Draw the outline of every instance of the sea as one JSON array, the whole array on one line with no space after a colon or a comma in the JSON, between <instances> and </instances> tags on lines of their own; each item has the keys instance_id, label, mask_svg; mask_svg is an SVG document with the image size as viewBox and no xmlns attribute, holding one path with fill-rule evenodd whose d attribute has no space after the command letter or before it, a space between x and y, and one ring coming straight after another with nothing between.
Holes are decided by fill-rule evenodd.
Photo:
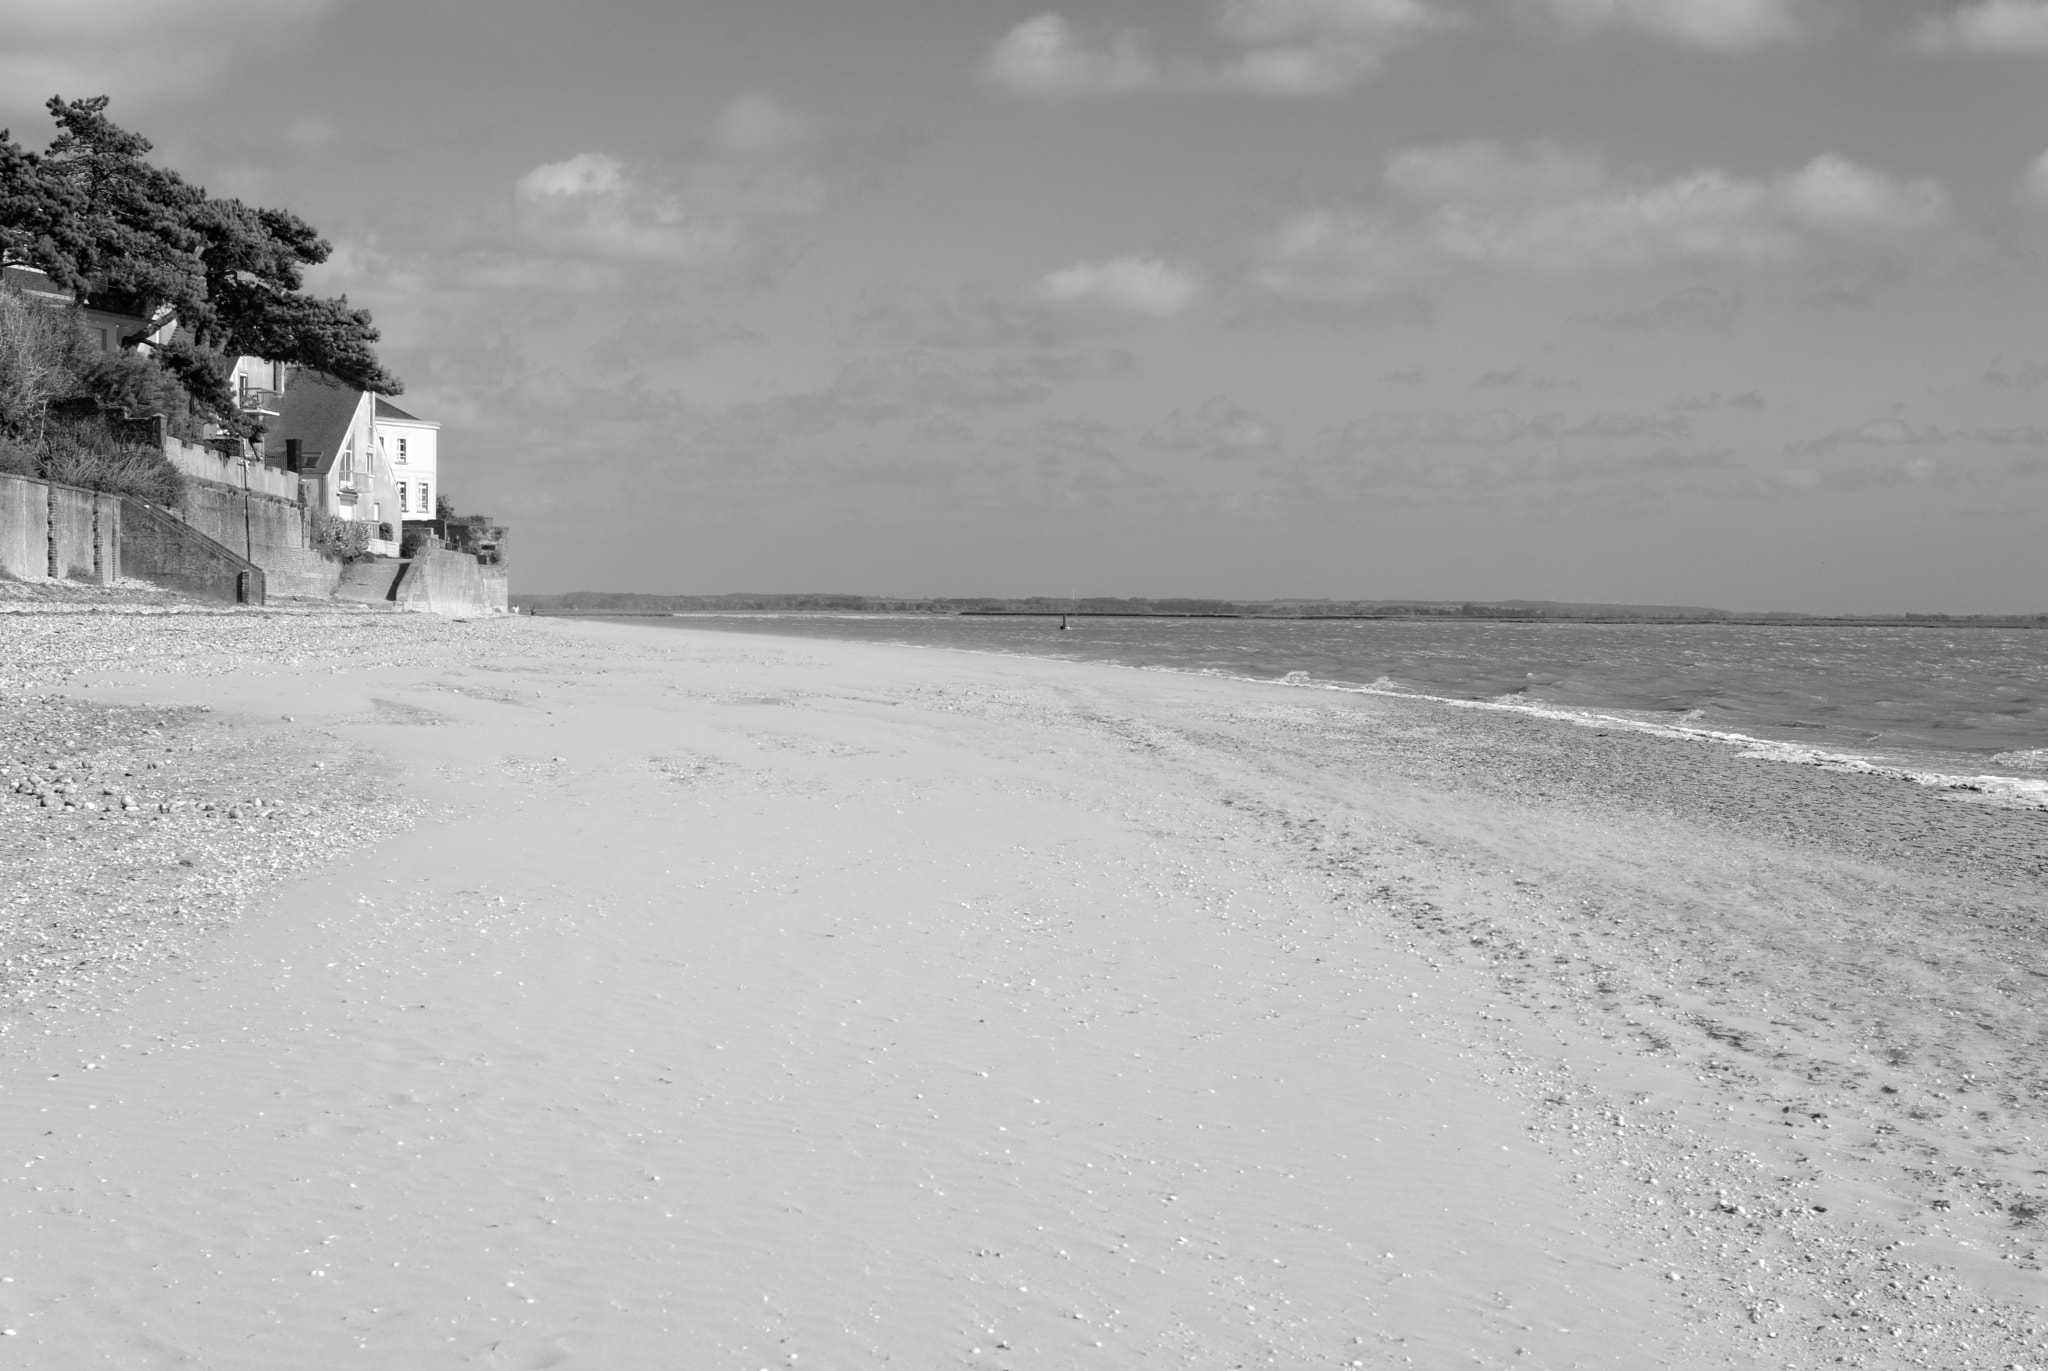
<instances>
[{"instance_id":1,"label":"sea","mask_svg":"<svg viewBox=\"0 0 2048 1371\"><path fill-rule=\"evenodd\" d=\"M1134 617L1056 617L889 614L693 612L620 621L658 627L861 641L1088 662L1236 678L1292 689L1420 696L1468 708L1522 711L1573 723L1719 742L1781 761L1887 773L1928 784L1975 791L1992 801L2048 808L2048 630L1947 626L1653 624L1415 619L1351 620Z\"/></svg>"}]
</instances>

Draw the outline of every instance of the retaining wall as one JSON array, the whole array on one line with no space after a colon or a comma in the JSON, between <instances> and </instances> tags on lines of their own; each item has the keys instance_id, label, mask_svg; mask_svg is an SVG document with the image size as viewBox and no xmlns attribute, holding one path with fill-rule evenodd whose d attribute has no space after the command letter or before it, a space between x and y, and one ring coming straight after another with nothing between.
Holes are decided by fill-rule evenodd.
<instances>
[{"instance_id":1,"label":"retaining wall","mask_svg":"<svg viewBox=\"0 0 2048 1371\"><path fill-rule=\"evenodd\" d=\"M0 569L12 575L37 578L54 576L101 585L108 585L122 574L119 553L121 518L120 498L82 489L19 476L0 475Z\"/></svg>"},{"instance_id":2,"label":"retaining wall","mask_svg":"<svg viewBox=\"0 0 2048 1371\"><path fill-rule=\"evenodd\" d=\"M451 615L471 615L507 611L509 601L508 580L503 567L481 567L475 557L445 549L423 548L416 554L392 596L402 609Z\"/></svg>"},{"instance_id":3,"label":"retaining wall","mask_svg":"<svg viewBox=\"0 0 2048 1371\"><path fill-rule=\"evenodd\" d=\"M51 575L104 586L112 583L120 574L121 501L118 497L52 483L48 485Z\"/></svg>"},{"instance_id":4,"label":"retaining wall","mask_svg":"<svg viewBox=\"0 0 2048 1371\"><path fill-rule=\"evenodd\" d=\"M25 477L0 473L0 570L15 577L43 577L48 575L48 490L45 483Z\"/></svg>"},{"instance_id":5,"label":"retaining wall","mask_svg":"<svg viewBox=\"0 0 2048 1371\"><path fill-rule=\"evenodd\" d=\"M121 561L128 575L202 598L232 603L264 604L266 597L266 577L262 568L165 510L133 498L121 501Z\"/></svg>"},{"instance_id":6,"label":"retaining wall","mask_svg":"<svg viewBox=\"0 0 2048 1371\"><path fill-rule=\"evenodd\" d=\"M191 526L265 570L268 595L301 598L328 598L334 594L341 575L342 562L313 548L308 510L292 499L196 480L189 482L178 515Z\"/></svg>"}]
</instances>

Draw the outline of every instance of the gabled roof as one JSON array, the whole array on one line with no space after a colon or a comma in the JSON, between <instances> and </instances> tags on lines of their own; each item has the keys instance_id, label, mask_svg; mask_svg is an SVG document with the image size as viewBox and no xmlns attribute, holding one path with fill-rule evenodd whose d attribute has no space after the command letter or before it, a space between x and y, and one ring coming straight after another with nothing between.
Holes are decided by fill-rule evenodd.
<instances>
[{"instance_id":1,"label":"gabled roof","mask_svg":"<svg viewBox=\"0 0 2048 1371\"><path fill-rule=\"evenodd\" d=\"M365 393L313 371L297 371L288 380L276 422L267 428L265 446L267 454L282 454L285 442L296 438L304 455L318 454L317 459L306 462L305 473L318 475L330 472L347 438Z\"/></svg>"},{"instance_id":2,"label":"gabled roof","mask_svg":"<svg viewBox=\"0 0 2048 1371\"><path fill-rule=\"evenodd\" d=\"M0 267L0 283L28 294L43 296L62 300L68 303L74 300L73 293L60 286L46 273L37 268L11 263Z\"/></svg>"},{"instance_id":3,"label":"gabled roof","mask_svg":"<svg viewBox=\"0 0 2048 1371\"><path fill-rule=\"evenodd\" d=\"M375 402L375 417L379 418L419 423L428 423L400 408L385 397L379 396Z\"/></svg>"}]
</instances>

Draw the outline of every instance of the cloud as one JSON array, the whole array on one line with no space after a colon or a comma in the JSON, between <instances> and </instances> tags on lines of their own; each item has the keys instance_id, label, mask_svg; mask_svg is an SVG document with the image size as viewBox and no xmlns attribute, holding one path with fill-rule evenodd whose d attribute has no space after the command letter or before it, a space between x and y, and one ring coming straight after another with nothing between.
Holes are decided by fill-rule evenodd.
<instances>
[{"instance_id":1,"label":"cloud","mask_svg":"<svg viewBox=\"0 0 2048 1371\"><path fill-rule=\"evenodd\" d=\"M765 92L751 92L735 98L722 109L714 126L714 142L722 152L735 157L756 157L779 154L806 145L813 135L813 125L808 115Z\"/></svg>"},{"instance_id":2,"label":"cloud","mask_svg":"<svg viewBox=\"0 0 2048 1371\"><path fill-rule=\"evenodd\" d=\"M1047 99L1113 95L1152 90L1227 91L1279 97L1328 95L1346 90L1378 71L1391 53L1428 35L1461 27L1467 21L1455 12L1421 0L1219 0L1210 24L1214 52L1161 54L1146 31L1133 28L1090 40L1062 15L1049 11L1020 23L992 43L980 67L984 79L1013 93Z\"/></svg>"},{"instance_id":3,"label":"cloud","mask_svg":"<svg viewBox=\"0 0 2048 1371\"><path fill-rule=\"evenodd\" d=\"M1828 454L1844 448L1871 447L1931 447L1958 441L1995 447L2048 447L2048 426L1980 427L1946 430L1938 426L1917 426L1895 418L1883 418L1852 428L1838 429L1819 437L1787 443L1783 449L1787 455L1815 456Z\"/></svg>"},{"instance_id":4,"label":"cloud","mask_svg":"<svg viewBox=\"0 0 2048 1371\"><path fill-rule=\"evenodd\" d=\"M1127 31L1104 45L1086 46L1067 19L1051 11L1020 23L993 44L981 67L985 78L1016 93L1042 97L1109 94L1150 88L1162 83L1163 68L1142 31Z\"/></svg>"},{"instance_id":5,"label":"cloud","mask_svg":"<svg viewBox=\"0 0 2048 1371\"><path fill-rule=\"evenodd\" d=\"M1513 388L1547 391L1579 388L1581 384L1578 380L1542 375L1523 366L1510 369L1493 369L1481 374L1472 384L1471 389L1478 390Z\"/></svg>"},{"instance_id":6,"label":"cloud","mask_svg":"<svg viewBox=\"0 0 2048 1371\"><path fill-rule=\"evenodd\" d=\"M1693 328L1724 332L1730 330L1743 303L1742 293L1732 290L1698 285L1683 288L1646 307L1576 314L1572 317L1579 322L1614 328L1638 329Z\"/></svg>"},{"instance_id":7,"label":"cloud","mask_svg":"<svg viewBox=\"0 0 2048 1371\"><path fill-rule=\"evenodd\" d=\"M1027 291L1028 299L1049 308L1165 322L1188 312L1201 302L1206 288L1200 276L1156 256L1124 256L1097 262L1082 262L1049 272Z\"/></svg>"},{"instance_id":8,"label":"cloud","mask_svg":"<svg viewBox=\"0 0 2048 1371\"><path fill-rule=\"evenodd\" d=\"M1057 387L1074 382L1128 377L1139 371L1136 357L1123 350L1098 347L1059 352L1045 351L975 362L919 350L858 358L843 365L829 384L816 390L792 392L734 406L710 424L704 436L708 442L730 447L774 446L794 437L823 435L844 428L927 421L944 414L991 412L1033 405L1049 399Z\"/></svg>"},{"instance_id":9,"label":"cloud","mask_svg":"<svg viewBox=\"0 0 2048 1371\"><path fill-rule=\"evenodd\" d=\"M2018 194L2020 200L2038 210L2048 211L2048 152L2045 152L2031 163L2022 178Z\"/></svg>"},{"instance_id":10,"label":"cloud","mask_svg":"<svg viewBox=\"0 0 2048 1371\"><path fill-rule=\"evenodd\" d=\"M1805 32L1802 0L1510 0L1516 9L1538 18L1546 18L1569 29L1584 32L1627 28L1690 47L1729 53L1746 52L1799 39Z\"/></svg>"},{"instance_id":11,"label":"cloud","mask_svg":"<svg viewBox=\"0 0 2048 1371\"><path fill-rule=\"evenodd\" d=\"M709 319L693 315L665 315L637 309L627 314L616 327L591 346L591 359L608 368L623 369L690 356L718 346L756 344L767 341L761 333L734 322Z\"/></svg>"},{"instance_id":12,"label":"cloud","mask_svg":"<svg viewBox=\"0 0 2048 1371\"><path fill-rule=\"evenodd\" d=\"M1724 408L1763 411L1769 408L1768 401L1757 391L1752 390L1725 396L1719 392L1703 395L1682 394L1667 402L1664 409L1677 412L1701 412Z\"/></svg>"},{"instance_id":13,"label":"cloud","mask_svg":"<svg viewBox=\"0 0 2048 1371\"><path fill-rule=\"evenodd\" d=\"M1926 17L1913 35L1913 44L1922 51L1998 54L2048 55L2048 0L1979 0L1943 15Z\"/></svg>"},{"instance_id":14,"label":"cloud","mask_svg":"<svg viewBox=\"0 0 2048 1371\"><path fill-rule=\"evenodd\" d=\"M1955 238L1948 193L1934 180L1899 181L1830 153L1766 182L1708 168L1659 182L1610 174L1596 159L1541 142L1518 154L1486 141L1403 152L1390 162L1379 202L1351 209L1306 211L1285 222L1263 245L1252 279L1276 296L1353 302L1375 299L1459 270L1482 269L1548 277L1672 264L1746 267L1902 257Z\"/></svg>"},{"instance_id":15,"label":"cloud","mask_svg":"<svg viewBox=\"0 0 2048 1371\"><path fill-rule=\"evenodd\" d=\"M1377 378L1381 383L1404 385L1417 385L1426 384L1429 378L1429 370L1421 367L1409 367L1382 374Z\"/></svg>"},{"instance_id":16,"label":"cloud","mask_svg":"<svg viewBox=\"0 0 2048 1371\"><path fill-rule=\"evenodd\" d=\"M1939 428L1914 426L1894 417L1871 421L1852 429L1839 429L1817 438L1787 443L1784 450L1788 455L1825 455L1846 446L1918 446L1935 444L1945 441L1946 436Z\"/></svg>"},{"instance_id":17,"label":"cloud","mask_svg":"<svg viewBox=\"0 0 2048 1371\"><path fill-rule=\"evenodd\" d=\"M762 159L766 145L743 140L743 150L735 153L722 133L712 155L671 165L631 164L603 152L586 152L531 168L515 182L511 202L497 220L477 233L479 241L544 258L607 262L732 277L763 273L779 266L787 251L780 231L815 218L824 206L825 180L800 162Z\"/></svg>"},{"instance_id":18,"label":"cloud","mask_svg":"<svg viewBox=\"0 0 2048 1371\"><path fill-rule=\"evenodd\" d=\"M947 290L895 285L872 286L865 290L847 322L849 340L875 340L909 348L983 348L1022 344L1048 347L1068 335L1067 322L1045 310L1031 307L1016 291L1002 292L977 283Z\"/></svg>"},{"instance_id":19,"label":"cloud","mask_svg":"<svg viewBox=\"0 0 2048 1371\"><path fill-rule=\"evenodd\" d=\"M1170 413L1163 431L1146 434L1140 441L1143 446L1170 451L1192 452L1218 458L1239 458L1271 455L1280 451L1285 440L1282 428L1220 395L1216 395L1191 411L1178 409Z\"/></svg>"},{"instance_id":20,"label":"cloud","mask_svg":"<svg viewBox=\"0 0 2048 1371\"><path fill-rule=\"evenodd\" d=\"M330 6L330 0L156 0L146 5L127 0L0 0L0 32L7 36L0 48L0 116L39 108L52 93L74 98L105 93L120 103L144 96L201 89L250 53L285 44Z\"/></svg>"},{"instance_id":21,"label":"cloud","mask_svg":"<svg viewBox=\"0 0 2048 1371\"><path fill-rule=\"evenodd\" d=\"M1987 384L1998 388L2031 391L2048 383L2048 362L2032 361L2003 365L2001 359L1995 359L1982 378Z\"/></svg>"},{"instance_id":22,"label":"cloud","mask_svg":"<svg viewBox=\"0 0 2048 1371\"><path fill-rule=\"evenodd\" d=\"M1570 440L1620 441L1690 437L1693 421L1685 414L1631 413L1596 413L1575 419L1554 412L1529 417L1499 409L1474 413L1431 409L1375 413L1350 421L1332 433L1333 443L1343 450L1428 450L1444 448L1502 448L1524 443L1554 444Z\"/></svg>"},{"instance_id":23,"label":"cloud","mask_svg":"<svg viewBox=\"0 0 2048 1371\"><path fill-rule=\"evenodd\" d=\"M1313 488L1318 499L1328 500L1336 490L1347 488L1378 500L1405 499L1420 503L1451 499L1462 505L1510 502L1526 512L1534 504L1639 508L1683 494L1727 495L1738 491L1744 472L1726 449L1692 449L1667 443L1636 451L1586 451L1553 442L1519 451L1444 452L1347 447L1339 437L1315 467Z\"/></svg>"},{"instance_id":24,"label":"cloud","mask_svg":"<svg viewBox=\"0 0 2048 1371\"><path fill-rule=\"evenodd\" d=\"M1157 256L1140 254L1078 263L1052 270L1021 286L1001 290L978 282L943 290L900 286L869 287L847 322L851 339L878 339L904 348L997 348L1021 345L1047 347L1172 321L1200 307L1209 291L1201 274Z\"/></svg>"}]
</instances>

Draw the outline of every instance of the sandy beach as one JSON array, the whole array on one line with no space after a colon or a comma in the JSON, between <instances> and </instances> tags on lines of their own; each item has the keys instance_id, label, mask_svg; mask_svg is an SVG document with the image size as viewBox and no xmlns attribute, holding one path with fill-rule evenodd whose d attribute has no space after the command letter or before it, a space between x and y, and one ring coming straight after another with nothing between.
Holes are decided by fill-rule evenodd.
<instances>
[{"instance_id":1,"label":"sandy beach","mask_svg":"<svg viewBox=\"0 0 2048 1371\"><path fill-rule=\"evenodd\" d=\"M2041 952L2048 817L1883 778L1818 771L1694 744L1406 701L1033 659L565 621L320 613L135 613L0 614L0 1365L25 1368L542 1367L2048 1367L2041 1260L2048 1203L2048 957Z\"/></svg>"}]
</instances>

